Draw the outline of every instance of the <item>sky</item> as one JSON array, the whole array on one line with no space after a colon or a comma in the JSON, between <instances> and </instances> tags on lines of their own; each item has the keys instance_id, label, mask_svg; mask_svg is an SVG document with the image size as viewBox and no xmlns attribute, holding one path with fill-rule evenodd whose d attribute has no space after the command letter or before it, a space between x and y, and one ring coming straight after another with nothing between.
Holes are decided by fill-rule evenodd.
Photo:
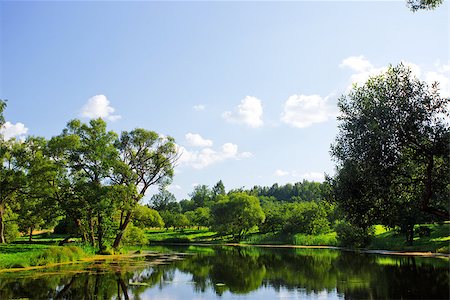
<instances>
[{"instance_id":1,"label":"sky","mask_svg":"<svg viewBox=\"0 0 450 300\"><path fill-rule=\"evenodd\" d=\"M211 187L221 179L227 189L292 183L304 180L322 181L325 174L334 174L334 163L328 151L338 132L336 100L351 89L352 82L362 84L370 76L382 72L390 64L407 63L419 78L428 82L439 81L442 95L450 96L450 60L449 56L450 12L448 1L433 11L410 12L404 1L369 1L213 2L129 2L1 1L0 6L0 99L8 99L5 117L7 122L0 130L6 138L23 138L29 135L51 137L60 134L70 119L78 118L85 122L101 116L108 124L109 129L118 132L139 127L174 137L182 153L175 170L173 182L168 188L180 200L187 197L195 185L205 184Z\"/></svg>"}]
</instances>

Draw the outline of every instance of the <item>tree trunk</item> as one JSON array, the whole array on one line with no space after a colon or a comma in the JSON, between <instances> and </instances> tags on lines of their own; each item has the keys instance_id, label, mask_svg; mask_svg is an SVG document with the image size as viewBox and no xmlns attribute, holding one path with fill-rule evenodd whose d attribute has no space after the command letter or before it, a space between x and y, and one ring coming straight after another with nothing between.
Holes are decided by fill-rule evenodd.
<instances>
[{"instance_id":1,"label":"tree trunk","mask_svg":"<svg viewBox=\"0 0 450 300\"><path fill-rule=\"evenodd\" d=\"M96 245L95 240L94 223L92 218L90 218L89 223L90 232L89 236L91 245L95 248Z\"/></svg>"},{"instance_id":2,"label":"tree trunk","mask_svg":"<svg viewBox=\"0 0 450 300\"><path fill-rule=\"evenodd\" d=\"M124 220L120 226L119 228L119 232L117 234L113 244L113 248L116 249L118 248L123 237L124 232L126 229L131 220L132 214L131 212L127 212L127 213Z\"/></svg>"},{"instance_id":3,"label":"tree trunk","mask_svg":"<svg viewBox=\"0 0 450 300\"><path fill-rule=\"evenodd\" d=\"M434 158L431 154L428 158L428 162L426 172L426 177L424 181L425 190L422 199L421 207L422 211L432 214L444 220L450 220L450 212L434 208L429 206L433 195L433 180L432 176L434 165Z\"/></svg>"},{"instance_id":4,"label":"tree trunk","mask_svg":"<svg viewBox=\"0 0 450 300\"><path fill-rule=\"evenodd\" d=\"M1 203L0 206L0 244L6 243L6 241L4 235L4 224L3 220L4 212L4 203Z\"/></svg>"},{"instance_id":5,"label":"tree trunk","mask_svg":"<svg viewBox=\"0 0 450 300\"><path fill-rule=\"evenodd\" d=\"M98 236L99 250L102 251L105 249L103 241L103 234L104 236L103 227L103 218L101 214L99 212L98 217Z\"/></svg>"},{"instance_id":6,"label":"tree trunk","mask_svg":"<svg viewBox=\"0 0 450 300\"><path fill-rule=\"evenodd\" d=\"M33 227L32 226L28 229L30 229L29 232L29 241L32 242L33 236Z\"/></svg>"}]
</instances>

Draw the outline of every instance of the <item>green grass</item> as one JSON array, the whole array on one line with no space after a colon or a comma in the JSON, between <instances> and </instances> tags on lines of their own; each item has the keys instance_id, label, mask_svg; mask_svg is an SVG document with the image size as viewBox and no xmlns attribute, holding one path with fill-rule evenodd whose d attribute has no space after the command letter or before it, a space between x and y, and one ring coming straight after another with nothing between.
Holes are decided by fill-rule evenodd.
<instances>
[{"instance_id":1,"label":"green grass","mask_svg":"<svg viewBox=\"0 0 450 300\"><path fill-rule=\"evenodd\" d=\"M62 236L45 233L34 237L33 242L29 242L27 237L21 237L16 242L9 244L0 244L0 269L17 268L24 268L34 266L49 265L47 264L75 261L83 257L94 254L93 247L81 245L57 246L57 243L65 237Z\"/></svg>"},{"instance_id":2,"label":"green grass","mask_svg":"<svg viewBox=\"0 0 450 300\"><path fill-rule=\"evenodd\" d=\"M81 258L87 255L85 251L81 248L76 246L49 246L37 244L8 244L6 245L0 245L0 269L15 268L24 268L32 266L40 266L55 263L59 263L79 260Z\"/></svg>"},{"instance_id":3,"label":"green grass","mask_svg":"<svg viewBox=\"0 0 450 300\"><path fill-rule=\"evenodd\" d=\"M195 229L175 230L171 229L167 230L162 230L150 229L146 231L146 236L151 244L153 242L179 243L202 242L217 242L217 240L223 240L223 237L219 237L216 233L211 231L207 229Z\"/></svg>"},{"instance_id":4,"label":"green grass","mask_svg":"<svg viewBox=\"0 0 450 300\"><path fill-rule=\"evenodd\" d=\"M372 249L397 250L406 251L423 251L427 252L450 253L449 249L450 241L450 223L441 224L432 224L416 225L415 229L421 226L428 227L430 230L430 236L424 237L415 236L412 247L406 244L405 237L397 232L397 230L382 230L379 228L375 228L376 230L375 236L369 248Z\"/></svg>"},{"instance_id":5,"label":"green grass","mask_svg":"<svg viewBox=\"0 0 450 300\"><path fill-rule=\"evenodd\" d=\"M324 234L312 235L298 234L294 235L293 244L297 245L312 246L337 246L338 244L336 231Z\"/></svg>"}]
</instances>

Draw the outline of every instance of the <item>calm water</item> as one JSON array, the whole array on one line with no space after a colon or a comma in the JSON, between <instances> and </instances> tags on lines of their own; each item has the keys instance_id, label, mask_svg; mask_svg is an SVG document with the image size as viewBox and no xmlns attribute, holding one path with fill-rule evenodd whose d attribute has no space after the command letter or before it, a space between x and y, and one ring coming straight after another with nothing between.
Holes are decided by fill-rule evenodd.
<instances>
[{"instance_id":1,"label":"calm water","mask_svg":"<svg viewBox=\"0 0 450 300\"><path fill-rule=\"evenodd\" d=\"M335 250L287 249L244 247L205 247L191 246L180 248L149 248L148 251L155 251L144 257L68 265L55 268L28 271L0 273L0 299L28 298L33 299L207 299L404 299L449 299L449 263L448 259L403 257L345 252Z\"/></svg>"}]
</instances>

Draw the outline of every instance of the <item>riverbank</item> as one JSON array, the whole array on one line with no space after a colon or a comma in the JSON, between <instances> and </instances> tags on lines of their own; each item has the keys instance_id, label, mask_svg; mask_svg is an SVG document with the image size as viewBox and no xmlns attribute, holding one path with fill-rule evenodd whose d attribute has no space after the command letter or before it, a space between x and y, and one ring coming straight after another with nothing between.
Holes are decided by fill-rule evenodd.
<instances>
[{"instance_id":1,"label":"riverbank","mask_svg":"<svg viewBox=\"0 0 450 300\"><path fill-rule=\"evenodd\" d=\"M391 251L394 253L408 252L413 253L435 253L450 254L450 223L442 224L427 224L419 226L428 228L430 234L415 237L413 245L406 245L404 236L400 235L396 230L389 230L381 226L375 226L375 234L371 243L366 250L377 251ZM330 233L315 235L309 235L301 234L289 235L281 233L252 233L248 235L237 244L261 245L319 246L339 247L336 231ZM174 243L181 244L196 243L219 244L235 244L231 236L221 236L205 228L201 229L170 230L146 230L146 236L150 243L155 244Z\"/></svg>"}]
</instances>

